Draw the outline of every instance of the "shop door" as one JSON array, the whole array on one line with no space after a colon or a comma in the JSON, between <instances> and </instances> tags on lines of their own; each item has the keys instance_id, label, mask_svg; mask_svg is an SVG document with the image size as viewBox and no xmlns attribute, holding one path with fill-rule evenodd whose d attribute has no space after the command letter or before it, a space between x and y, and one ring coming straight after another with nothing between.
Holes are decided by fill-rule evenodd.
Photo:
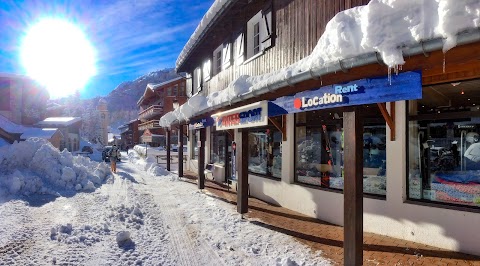
<instances>
[{"instance_id":1,"label":"shop door","mask_svg":"<svg viewBox=\"0 0 480 266\"><path fill-rule=\"evenodd\" d=\"M232 170L232 161L231 163L232 155L232 138L229 133L226 132L225 135L226 142L225 149L226 149L225 152L226 156L225 157L225 175L224 179L226 183L230 183L231 176Z\"/></svg>"}]
</instances>

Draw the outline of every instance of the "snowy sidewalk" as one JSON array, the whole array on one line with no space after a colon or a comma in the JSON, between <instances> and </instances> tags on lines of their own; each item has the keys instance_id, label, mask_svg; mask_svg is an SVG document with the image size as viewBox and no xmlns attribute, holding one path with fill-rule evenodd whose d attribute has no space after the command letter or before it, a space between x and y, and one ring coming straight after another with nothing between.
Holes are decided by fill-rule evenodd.
<instances>
[{"instance_id":1,"label":"snowy sidewalk","mask_svg":"<svg viewBox=\"0 0 480 266\"><path fill-rule=\"evenodd\" d=\"M343 266L343 227L330 224L281 207L274 206L254 198L249 198L249 212L245 215L246 219L257 225L294 237L301 242L307 245L313 250L322 251L322 256L329 259ZM364 265L480 265L480 257L441 249L416 243L369 233L364 233ZM206 192L221 200L236 205L236 193L229 191L220 185L206 180ZM186 171L184 181L196 184L197 174Z\"/></svg>"}]
</instances>

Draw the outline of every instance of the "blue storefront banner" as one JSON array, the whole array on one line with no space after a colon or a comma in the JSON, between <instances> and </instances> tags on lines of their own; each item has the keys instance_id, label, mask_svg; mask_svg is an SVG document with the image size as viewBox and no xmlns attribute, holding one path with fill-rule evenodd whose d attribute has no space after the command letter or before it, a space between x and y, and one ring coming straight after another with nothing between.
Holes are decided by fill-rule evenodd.
<instances>
[{"instance_id":1,"label":"blue storefront banner","mask_svg":"<svg viewBox=\"0 0 480 266\"><path fill-rule=\"evenodd\" d=\"M199 119L191 121L190 120L189 126L189 130L199 129L209 127L214 125L214 119L211 117L207 117L205 118Z\"/></svg>"},{"instance_id":2,"label":"blue storefront banner","mask_svg":"<svg viewBox=\"0 0 480 266\"><path fill-rule=\"evenodd\" d=\"M335 84L297 93L294 95L282 97L270 102L276 107L269 108L269 116L275 116L284 114L331 108L358 105L405 100L422 99L422 89L421 72L411 71L388 77L369 78L357 80L342 84Z\"/></svg>"}]
</instances>

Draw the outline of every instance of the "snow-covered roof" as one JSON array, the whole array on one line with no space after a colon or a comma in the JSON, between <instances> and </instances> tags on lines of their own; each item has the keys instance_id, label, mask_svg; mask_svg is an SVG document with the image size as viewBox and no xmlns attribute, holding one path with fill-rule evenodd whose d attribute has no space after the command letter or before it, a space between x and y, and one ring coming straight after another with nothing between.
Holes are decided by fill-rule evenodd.
<instances>
[{"instance_id":1,"label":"snow-covered roof","mask_svg":"<svg viewBox=\"0 0 480 266\"><path fill-rule=\"evenodd\" d=\"M382 61L391 69L396 69L405 63L404 57L408 56L441 49L445 52L454 47L460 42L465 43L480 41L480 1L463 0L439 1L371 0L368 5L352 8L338 13L327 23L324 33L318 41L316 46L310 55L282 69L256 76L242 75L228 85L225 89L212 93L207 96L198 95L191 98L177 110L165 114L160 120L160 125L167 128L175 121L187 121L195 115L200 115L208 111L250 98L309 79L350 68ZM226 1L217 0L212 6L204 17L177 60L177 66L182 63L199 37L206 30L206 25L212 22L220 8Z\"/></svg>"},{"instance_id":2,"label":"snow-covered roof","mask_svg":"<svg viewBox=\"0 0 480 266\"><path fill-rule=\"evenodd\" d=\"M77 117L49 117L44 120L37 123L37 125L41 126L60 127L66 127L78 122L82 120L81 118Z\"/></svg>"},{"instance_id":3,"label":"snow-covered roof","mask_svg":"<svg viewBox=\"0 0 480 266\"><path fill-rule=\"evenodd\" d=\"M166 82L158 83L155 84L151 83L147 84L147 87L152 88L150 89L154 90L158 88L162 87L171 83L178 81L182 79L186 79L185 78L181 76L170 80L164 81Z\"/></svg>"},{"instance_id":4,"label":"snow-covered roof","mask_svg":"<svg viewBox=\"0 0 480 266\"><path fill-rule=\"evenodd\" d=\"M179 55L176 62L176 68L178 69L184 62L188 56L193 50L200 41L209 27L211 27L215 22L215 21L222 13L227 7L239 0L215 0L215 1L203 17L196 29L189 39Z\"/></svg>"},{"instance_id":5,"label":"snow-covered roof","mask_svg":"<svg viewBox=\"0 0 480 266\"><path fill-rule=\"evenodd\" d=\"M21 136L20 138L23 139L27 139L33 137L48 139L49 139L59 130L56 128L28 128Z\"/></svg>"},{"instance_id":6,"label":"snow-covered roof","mask_svg":"<svg viewBox=\"0 0 480 266\"><path fill-rule=\"evenodd\" d=\"M18 134L25 132L28 127L23 126L12 122L7 118L2 115L0 115L0 128L9 133Z\"/></svg>"}]
</instances>

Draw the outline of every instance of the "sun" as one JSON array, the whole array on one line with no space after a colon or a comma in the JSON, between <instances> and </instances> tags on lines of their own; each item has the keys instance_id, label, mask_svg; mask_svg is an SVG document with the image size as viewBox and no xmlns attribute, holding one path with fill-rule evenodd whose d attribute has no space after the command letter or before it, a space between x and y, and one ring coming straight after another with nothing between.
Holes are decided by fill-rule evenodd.
<instances>
[{"instance_id":1,"label":"sun","mask_svg":"<svg viewBox=\"0 0 480 266\"><path fill-rule=\"evenodd\" d=\"M92 76L96 75L96 65L95 50L81 29L77 26L65 20L60 19L48 18L40 21L29 29L26 34L21 43L20 56L22 64L28 75L33 78L46 87L50 94L50 98L59 98L73 94L77 90L81 91Z\"/></svg>"}]
</instances>

